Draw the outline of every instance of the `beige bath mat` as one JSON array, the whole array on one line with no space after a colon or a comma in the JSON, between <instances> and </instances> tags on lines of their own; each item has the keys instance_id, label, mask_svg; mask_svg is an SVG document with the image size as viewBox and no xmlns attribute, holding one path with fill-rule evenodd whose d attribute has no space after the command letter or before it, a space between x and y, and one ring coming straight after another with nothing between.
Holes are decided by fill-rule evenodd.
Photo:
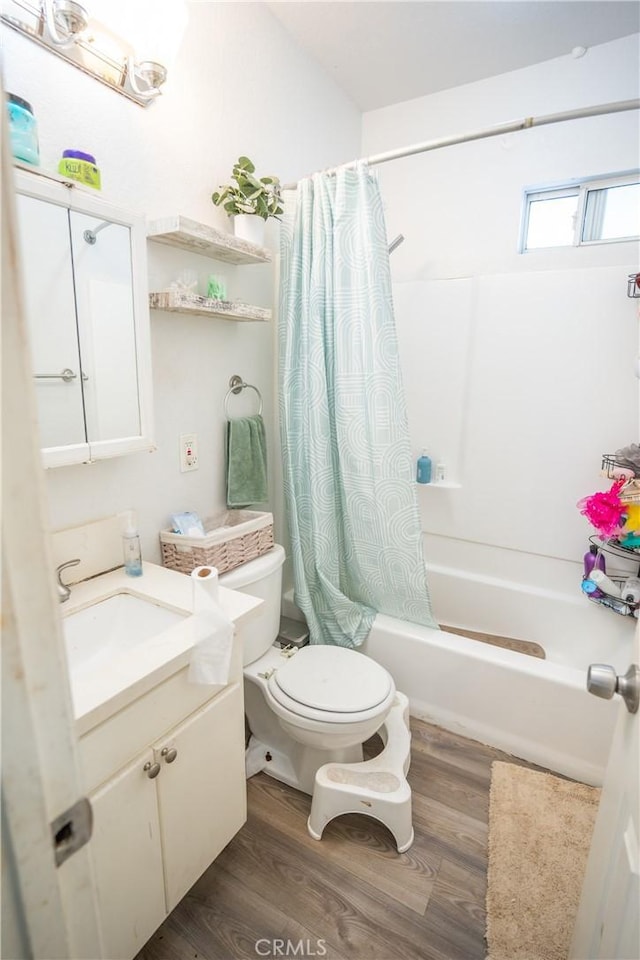
<instances>
[{"instance_id":1,"label":"beige bath mat","mask_svg":"<svg viewBox=\"0 0 640 960\"><path fill-rule=\"evenodd\" d=\"M487 926L488 960L567 960L600 793L598 789L504 762L493 762L492 768L489 821L489 856L487 906Z\"/></svg>"}]
</instances>

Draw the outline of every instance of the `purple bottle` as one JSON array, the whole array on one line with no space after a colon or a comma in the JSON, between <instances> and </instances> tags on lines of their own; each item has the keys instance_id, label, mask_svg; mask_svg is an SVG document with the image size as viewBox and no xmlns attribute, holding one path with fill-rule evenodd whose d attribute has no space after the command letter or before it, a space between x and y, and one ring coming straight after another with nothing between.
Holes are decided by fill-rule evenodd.
<instances>
[{"instance_id":1,"label":"purple bottle","mask_svg":"<svg viewBox=\"0 0 640 960\"><path fill-rule=\"evenodd\" d=\"M589 547L589 551L584 556L584 575L587 579L593 569L598 569L605 573L606 573L606 565L604 555L599 552L599 548L594 544Z\"/></svg>"}]
</instances>

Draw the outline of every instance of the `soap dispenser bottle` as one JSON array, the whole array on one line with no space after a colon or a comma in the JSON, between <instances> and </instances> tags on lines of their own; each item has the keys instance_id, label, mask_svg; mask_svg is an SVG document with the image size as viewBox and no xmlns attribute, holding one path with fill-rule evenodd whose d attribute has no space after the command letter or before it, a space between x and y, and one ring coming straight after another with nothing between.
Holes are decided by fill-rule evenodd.
<instances>
[{"instance_id":1,"label":"soap dispenser bottle","mask_svg":"<svg viewBox=\"0 0 640 960\"><path fill-rule=\"evenodd\" d=\"M427 484L431 482L432 463L430 458L427 454L427 450L423 450L422 455L418 458L417 465L417 482L423 484Z\"/></svg>"},{"instance_id":2,"label":"soap dispenser bottle","mask_svg":"<svg viewBox=\"0 0 640 960\"><path fill-rule=\"evenodd\" d=\"M142 559L140 539L136 525L134 510L128 510L125 515L126 519L126 523L123 538L124 569L126 574L133 577L141 576L143 572L142 565Z\"/></svg>"}]
</instances>

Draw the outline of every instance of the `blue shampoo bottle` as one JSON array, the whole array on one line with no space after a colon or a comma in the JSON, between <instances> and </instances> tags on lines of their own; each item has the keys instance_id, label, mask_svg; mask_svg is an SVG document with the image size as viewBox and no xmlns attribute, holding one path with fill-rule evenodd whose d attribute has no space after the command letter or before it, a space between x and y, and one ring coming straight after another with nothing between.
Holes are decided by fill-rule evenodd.
<instances>
[{"instance_id":1,"label":"blue shampoo bottle","mask_svg":"<svg viewBox=\"0 0 640 960\"><path fill-rule=\"evenodd\" d=\"M427 484L431 482L432 467L432 463L430 458L427 454L426 450L423 450L422 455L418 458L417 465L417 482L423 484Z\"/></svg>"}]
</instances>

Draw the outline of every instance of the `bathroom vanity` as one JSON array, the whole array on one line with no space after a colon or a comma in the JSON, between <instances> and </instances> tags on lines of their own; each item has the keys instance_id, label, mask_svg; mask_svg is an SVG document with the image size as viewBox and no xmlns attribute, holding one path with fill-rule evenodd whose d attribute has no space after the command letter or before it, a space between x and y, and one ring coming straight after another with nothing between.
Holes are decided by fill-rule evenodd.
<instances>
[{"instance_id":1,"label":"bathroom vanity","mask_svg":"<svg viewBox=\"0 0 640 960\"><path fill-rule=\"evenodd\" d=\"M192 580L188 577L145 562L143 577L132 579L120 569L75 585L62 613L82 771L93 814L93 833L89 844L95 872L105 951L109 958L132 958L243 824L246 818L241 626L262 603L251 596L220 588L220 607L236 626L227 685L199 685L187 681L192 645Z\"/></svg>"}]
</instances>

